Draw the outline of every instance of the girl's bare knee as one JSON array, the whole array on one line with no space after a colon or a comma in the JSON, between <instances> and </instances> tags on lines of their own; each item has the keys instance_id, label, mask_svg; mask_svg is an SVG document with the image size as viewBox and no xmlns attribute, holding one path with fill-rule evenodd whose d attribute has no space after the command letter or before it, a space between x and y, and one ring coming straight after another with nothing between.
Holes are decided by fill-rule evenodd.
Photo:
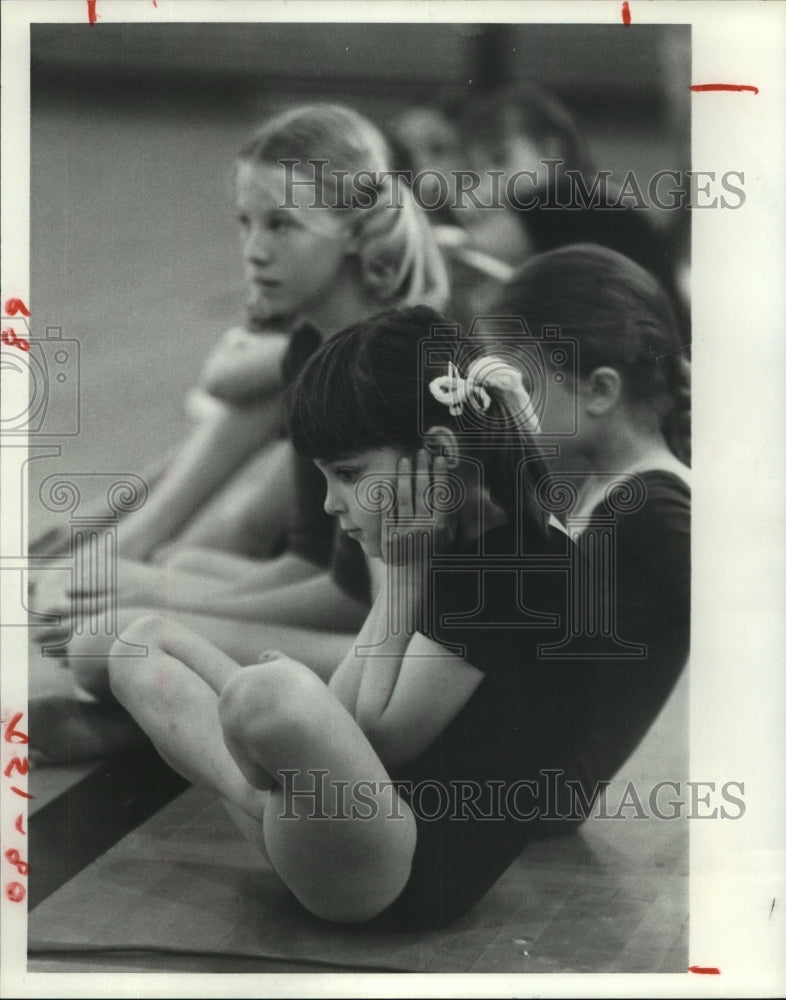
<instances>
[{"instance_id":1,"label":"girl's bare knee","mask_svg":"<svg viewBox=\"0 0 786 1000\"><path fill-rule=\"evenodd\" d=\"M339 923L363 923L379 915L400 895L410 876L417 837L416 823L410 809L403 800L398 800L395 818L378 798L376 803L377 813L368 819L344 817L336 820L327 836L318 824L312 830L309 817L292 817L283 789L272 792L264 817L266 844L271 862L278 873L305 908L317 917Z\"/></svg>"},{"instance_id":2,"label":"girl's bare knee","mask_svg":"<svg viewBox=\"0 0 786 1000\"><path fill-rule=\"evenodd\" d=\"M247 667L236 672L226 685L219 699L219 717L225 732L242 744L245 740L262 738L274 741L280 734L292 739L311 717L308 705L313 698L324 697L327 689L323 682L308 668L296 661L283 657L272 661Z\"/></svg>"},{"instance_id":3,"label":"girl's bare knee","mask_svg":"<svg viewBox=\"0 0 786 1000\"><path fill-rule=\"evenodd\" d=\"M141 643L158 646L160 645L162 632L166 624L166 616L153 612L140 612L123 631L121 638L128 642Z\"/></svg>"},{"instance_id":4,"label":"girl's bare knee","mask_svg":"<svg viewBox=\"0 0 786 1000\"><path fill-rule=\"evenodd\" d=\"M142 686L150 684L150 672L139 668L161 647L163 620L162 616L152 613L145 613L134 619L130 625L122 631L119 639L113 643L107 661L108 680L111 691L118 700L125 703L131 694L138 694ZM128 655L128 644L147 646L147 653L141 657Z\"/></svg>"}]
</instances>

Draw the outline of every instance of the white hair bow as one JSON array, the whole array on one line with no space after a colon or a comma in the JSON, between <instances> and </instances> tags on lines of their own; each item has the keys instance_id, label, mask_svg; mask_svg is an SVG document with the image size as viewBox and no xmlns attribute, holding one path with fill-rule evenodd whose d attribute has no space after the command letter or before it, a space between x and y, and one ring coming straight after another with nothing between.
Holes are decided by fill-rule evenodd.
<instances>
[{"instance_id":1,"label":"white hair bow","mask_svg":"<svg viewBox=\"0 0 786 1000\"><path fill-rule=\"evenodd\" d=\"M454 362L449 362L447 375L434 378L428 386L432 394L440 403L448 406L452 416L462 415L465 404L469 403L482 413L489 409L491 398L488 390L492 390L497 397L502 399L519 424L532 433L538 432L540 428L530 397L523 384L520 372L510 364L495 356L478 357L469 367L465 379L460 375Z\"/></svg>"}]
</instances>

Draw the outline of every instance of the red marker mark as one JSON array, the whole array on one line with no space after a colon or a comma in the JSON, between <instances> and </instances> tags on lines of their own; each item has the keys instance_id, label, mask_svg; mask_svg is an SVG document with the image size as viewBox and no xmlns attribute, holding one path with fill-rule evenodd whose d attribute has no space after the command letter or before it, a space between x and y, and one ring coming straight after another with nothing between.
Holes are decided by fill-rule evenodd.
<instances>
[{"instance_id":1,"label":"red marker mark","mask_svg":"<svg viewBox=\"0 0 786 1000\"><path fill-rule=\"evenodd\" d=\"M15 881L10 883L6 886L6 894L10 901L17 903L24 901L26 894L26 890L24 886L18 882Z\"/></svg>"},{"instance_id":2,"label":"red marker mark","mask_svg":"<svg viewBox=\"0 0 786 1000\"><path fill-rule=\"evenodd\" d=\"M759 91L756 86L748 85L742 85L718 83L704 84L692 85L690 89L694 92L723 91L743 92L748 91L758 95Z\"/></svg>"},{"instance_id":3,"label":"red marker mark","mask_svg":"<svg viewBox=\"0 0 786 1000\"><path fill-rule=\"evenodd\" d=\"M35 799L35 796L24 791L20 789L15 786L11 786L10 790L18 795L27 799Z\"/></svg>"},{"instance_id":4,"label":"red marker mark","mask_svg":"<svg viewBox=\"0 0 786 1000\"><path fill-rule=\"evenodd\" d=\"M22 758L14 756L4 770L4 775L10 778L12 770L15 770L23 776L27 775L29 770L29 762L27 757Z\"/></svg>"},{"instance_id":5,"label":"red marker mark","mask_svg":"<svg viewBox=\"0 0 786 1000\"><path fill-rule=\"evenodd\" d=\"M95 24L98 18L98 15L96 11L96 0L87 0L88 14L88 20L91 25Z\"/></svg>"},{"instance_id":6,"label":"red marker mark","mask_svg":"<svg viewBox=\"0 0 786 1000\"><path fill-rule=\"evenodd\" d=\"M21 312L23 316L30 318L30 313L23 301L18 298L9 298L5 303L6 316L14 316Z\"/></svg>"},{"instance_id":7,"label":"red marker mark","mask_svg":"<svg viewBox=\"0 0 786 1000\"><path fill-rule=\"evenodd\" d=\"M27 734L15 728L23 716L23 712L18 712L12 718L5 728L4 738L6 742L22 744L26 744L30 741Z\"/></svg>"},{"instance_id":8,"label":"red marker mark","mask_svg":"<svg viewBox=\"0 0 786 1000\"><path fill-rule=\"evenodd\" d=\"M21 338L17 336L13 328L7 328L2 331L0 339L9 346L17 347L23 351L30 351L30 343L25 338Z\"/></svg>"},{"instance_id":9,"label":"red marker mark","mask_svg":"<svg viewBox=\"0 0 786 1000\"><path fill-rule=\"evenodd\" d=\"M15 828L18 832L24 836L26 836L26 832L23 828L23 815L20 813L15 822Z\"/></svg>"},{"instance_id":10,"label":"red marker mark","mask_svg":"<svg viewBox=\"0 0 786 1000\"><path fill-rule=\"evenodd\" d=\"M631 21L631 15L628 0L623 0L622 7L622 20L624 25L630 25Z\"/></svg>"},{"instance_id":11,"label":"red marker mark","mask_svg":"<svg viewBox=\"0 0 786 1000\"><path fill-rule=\"evenodd\" d=\"M6 851L5 856L11 865L15 867L20 875L27 876L29 873L29 864L22 860L18 850L14 848Z\"/></svg>"},{"instance_id":12,"label":"red marker mark","mask_svg":"<svg viewBox=\"0 0 786 1000\"><path fill-rule=\"evenodd\" d=\"M720 974L720 970L716 967L712 967L690 966L688 969L689 972L697 974Z\"/></svg>"}]
</instances>

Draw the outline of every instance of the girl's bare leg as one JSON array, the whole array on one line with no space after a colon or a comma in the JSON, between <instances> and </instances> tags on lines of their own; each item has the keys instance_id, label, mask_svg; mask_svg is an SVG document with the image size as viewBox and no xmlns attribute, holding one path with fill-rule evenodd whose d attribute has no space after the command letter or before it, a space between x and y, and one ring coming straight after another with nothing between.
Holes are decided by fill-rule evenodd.
<instances>
[{"instance_id":1,"label":"girl's bare leg","mask_svg":"<svg viewBox=\"0 0 786 1000\"><path fill-rule=\"evenodd\" d=\"M183 544L244 552L257 558L268 558L283 542L294 500L294 485L291 444L276 439L255 452L262 442L276 434L281 422L280 403L270 402L248 411L221 406L196 428L167 464L144 506L122 519L119 530L119 547L123 558L118 569L119 592L127 603L148 601L145 590L155 591L160 573L146 563L157 550L173 542L174 549ZM31 608L43 614L71 614L70 589L73 583L67 571L40 571L35 574ZM103 592L95 596L100 605L113 597ZM235 476L225 481L248 456L252 456ZM48 633L41 628L36 637L46 639Z\"/></svg>"},{"instance_id":2,"label":"girl's bare leg","mask_svg":"<svg viewBox=\"0 0 786 1000\"><path fill-rule=\"evenodd\" d=\"M224 487L193 517L175 542L175 547L209 548L261 558L270 558L282 541L289 524L294 497L294 478L292 445L286 440L278 440L267 445L256 455L249 459Z\"/></svg>"},{"instance_id":3,"label":"girl's bare leg","mask_svg":"<svg viewBox=\"0 0 786 1000\"><path fill-rule=\"evenodd\" d=\"M267 795L263 790L250 786L231 757L224 742L218 711L220 692L240 666L213 646L180 625L162 616L149 615L136 621L124 633L125 640L148 646L148 656L138 659L112 658L109 675L113 693L152 741L165 761L192 783L213 789L237 808L261 822Z\"/></svg>"},{"instance_id":4,"label":"girl's bare leg","mask_svg":"<svg viewBox=\"0 0 786 1000\"><path fill-rule=\"evenodd\" d=\"M167 614L168 620L179 622L211 642L235 661L242 664L255 663L264 650L275 648L309 664L321 677L329 678L351 647L355 635L223 618L175 611ZM101 699L111 698L107 669L110 662L124 653L130 665L139 662L138 656L128 657L128 648L118 647L110 659L113 637L99 633L94 635L87 634L76 637L69 643L66 662L79 686ZM155 608L123 608L118 615L118 629L122 630L141 617L155 614Z\"/></svg>"},{"instance_id":5,"label":"girl's bare leg","mask_svg":"<svg viewBox=\"0 0 786 1000\"><path fill-rule=\"evenodd\" d=\"M230 584L236 582L239 571L243 572L260 564L258 560L254 560L234 553L222 552L216 549L197 547L181 547L174 545L158 551L156 561L160 567L179 573L183 572L210 578L217 582Z\"/></svg>"},{"instance_id":6,"label":"girl's bare leg","mask_svg":"<svg viewBox=\"0 0 786 1000\"><path fill-rule=\"evenodd\" d=\"M187 592L183 601L174 589L183 583L188 587L191 578L212 588L212 594L258 592L265 589L273 589L308 579L322 572L321 567L302 557L291 553L286 553L274 559L252 559L241 555L222 552L212 549L188 548L173 551L157 569L171 581L169 602L174 607L181 607L191 610L188 601L192 598ZM172 599L177 594L177 601Z\"/></svg>"},{"instance_id":7,"label":"girl's bare leg","mask_svg":"<svg viewBox=\"0 0 786 1000\"><path fill-rule=\"evenodd\" d=\"M227 800L228 810L246 837L264 849L277 873L306 908L324 919L346 922L366 920L378 914L398 896L409 876L416 835L412 812L395 794L383 766L352 717L310 669L285 657L242 669L212 645L181 626L155 615L136 621L123 635L126 640L149 645L150 657L133 667L127 660L113 660L110 673L113 692L147 732L166 760L188 779L213 788Z\"/></svg>"},{"instance_id":8,"label":"girl's bare leg","mask_svg":"<svg viewBox=\"0 0 786 1000\"><path fill-rule=\"evenodd\" d=\"M387 772L356 722L315 673L302 664L284 657L237 671L226 683L219 704L219 716L227 746L245 775L254 782L255 768L261 776L273 775L276 781L263 816L264 845L271 864L292 892L309 911L330 921L351 922L371 919L397 898L409 876L416 835L414 817L392 788Z\"/></svg>"},{"instance_id":9,"label":"girl's bare leg","mask_svg":"<svg viewBox=\"0 0 786 1000\"><path fill-rule=\"evenodd\" d=\"M172 540L202 506L256 450L278 437L282 420L280 399L274 398L257 407L244 410L229 406L222 407L194 428L151 493L145 505L122 520L119 531L119 549L123 556L144 562L160 546Z\"/></svg>"}]
</instances>

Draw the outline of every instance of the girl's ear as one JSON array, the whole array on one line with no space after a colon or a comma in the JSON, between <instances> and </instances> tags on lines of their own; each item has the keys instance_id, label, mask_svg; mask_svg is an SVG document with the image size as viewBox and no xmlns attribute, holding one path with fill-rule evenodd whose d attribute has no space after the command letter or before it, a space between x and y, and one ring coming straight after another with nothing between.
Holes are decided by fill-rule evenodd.
<instances>
[{"instance_id":1,"label":"girl's ear","mask_svg":"<svg viewBox=\"0 0 786 1000\"><path fill-rule=\"evenodd\" d=\"M453 468L457 466L459 457L458 443L455 435L451 429L441 425L435 425L428 429L423 440L423 444L428 453L433 457L442 456L446 458L448 468Z\"/></svg>"},{"instance_id":2,"label":"girl's ear","mask_svg":"<svg viewBox=\"0 0 786 1000\"><path fill-rule=\"evenodd\" d=\"M622 393L622 380L620 374L613 368L605 366L593 370L584 380L585 392L585 408L588 413L597 416L601 416L609 412L619 403Z\"/></svg>"}]
</instances>

